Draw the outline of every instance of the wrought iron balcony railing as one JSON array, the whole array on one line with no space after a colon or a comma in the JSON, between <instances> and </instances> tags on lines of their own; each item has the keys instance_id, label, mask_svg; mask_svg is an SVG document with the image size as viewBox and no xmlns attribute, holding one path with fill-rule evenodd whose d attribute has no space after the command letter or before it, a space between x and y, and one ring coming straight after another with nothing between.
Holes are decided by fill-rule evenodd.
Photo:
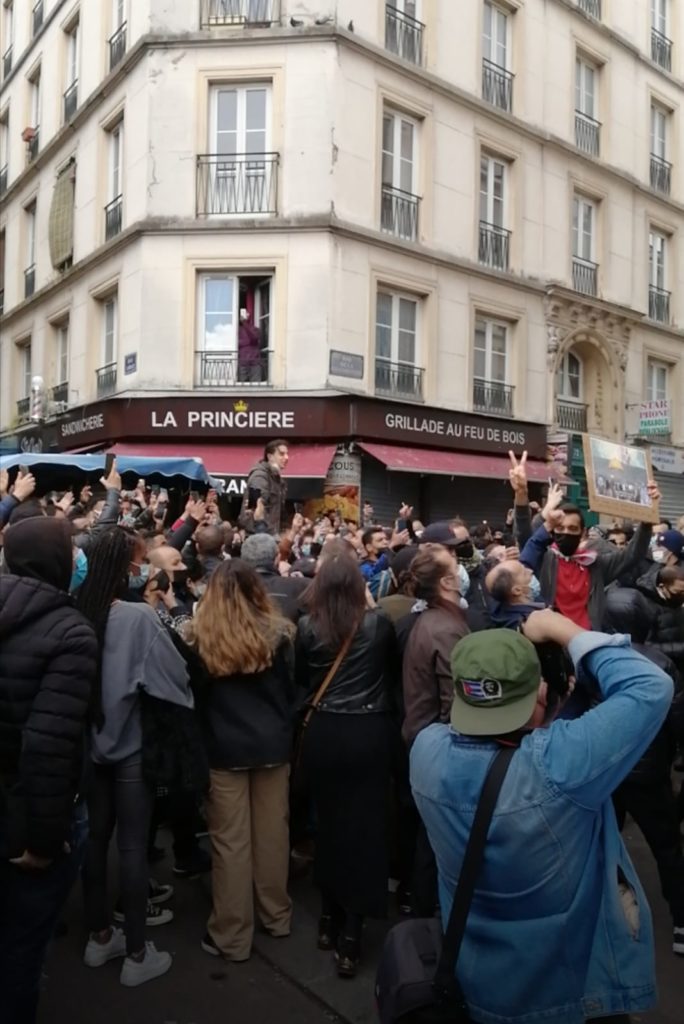
<instances>
[{"instance_id":1,"label":"wrought iron balcony railing","mask_svg":"<svg viewBox=\"0 0 684 1024\"><path fill-rule=\"evenodd\" d=\"M126 51L127 22L124 22L110 38L108 42L109 48L109 70L111 71L120 63L124 56Z\"/></svg>"},{"instance_id":2,"label":"wrought iron balcony railing","mask_svg":"<svg viewBox=\"0 0 684 1024\"><path fill-rule=\"evenodd\" d=\"M513 399L514 387L506 384L479 379L475 379L473 383L473 410L494 415L502 415L513 416Z\"/></svg>"},{"instance_id":3,"label":"wrought iron balcony railing","mask_svg":"<svg viewBox=\"0 0 684 1024\"><path fill-rule=\"evenodd\" d=\"M601 20L601 0L577 0L578 7L584 12L597 20Z\"/></svg>"},{"instance_id":4,"label":"wrought iron balcony railing","mask_svg":"<svg viewBox=\"0 0 684 1024\"><path fill-rule=\"evenodd\" d=\"M64 93L63 98L63 104L64 122L68 123L76 112L78 105L78 79L75 79L70 85Z\"/></svg>"},{"instance_id":5,"label":"wrought iron balcony railing","mask_svg":"<svg viewBox=\"0 0 684 1024\"><path fill-rule=\"evenodd\" d=\"M270 385L270 352L264 349L256 361L247 361L240 358L239 352L231 351L196 351L195 386L200 387L221 387Z\"/></svg>"},{"instance_id":6,"label":"wrought iron balcony railing","mask_svg":"<svg viewBox=\"0 0 684 1024\"><path fill-rule=\"evenodd\" d=\"M670 291L659 288L653 285L649 285L649 318L660 323L670 323Z\"/></svg>"},{"instance_id":7,"label":"wrought iron balcony railing","mask_svg":"<svg viewBox=\"0 0 684 1024\"><path fill-rule=\"evenodd\" d=\"M670 194L671 188L671 176L672 164L662 158L651 153L650 160L650 182L651 188L664 194Z\"/></svg>"},{"instance_id":8,"label":"wrought iron balcony railing","mask_svg":"<svg viewBox=\"0 0 684 1024\"><path fill-rule=\"evenodd\" d=\"M600 146L600 130L601 126L599 121L576 109L575 114L575 140L577 148L590 155L595 156L599 156Z\"/></svg>"},{"instance_id":9,"label":"wrought iron balcony railing","mask_svg":"<svg viewBox=\"0 0 684 1024\"><path fill-rule=\"evenodd\" d=\"M108 241L120 233L122 229L122 210L123 198L121 194L116 197L104 208L105 216L105 241Z\"/></svg>"},{"instance_id":10,"label":"wrought iron balcony railing","mask_svg":"<svg viewBox=\"0 0 684 1024\"><path fill-rule=\"evenodd\" d=\"M35 264L33 264L24 270L24 298L29 298L35 293Z\"/></svg>"},{"instance_id":11,"label":"wrought iron balcony railing","mask_svg":"<svg viewBox=\"0 0 684 1024\"><path fill-rule=\"evenodd\" d=\"M28 161L31 162L35 159L39 151L40 145L40 127L38 124L34 129L34 133L27 143L28 151Z\"/></svg>"},{"instance_id":12,"label":"wrought iron balcony railing","mask_svg":"<svg viewBox=\"0 0 684 1024\"><path fill-rule=\"evenodd\" d=\"M482 91L484 100L499 108L508 112L512 111L513 74L502 67L486 59L483 59L482 80Z\"/></svg>"},{"instance_id":13,"label":"wrought iron balcony railing","mask_svg":"<svg viewBox=\"0 0 684 1024\"><path fill-rule=\"evenodd\" d=\"M8 166L6 163L0 170L0 197L6 192L8 183Z\"/></svg>"},{"instance_id":14,"label":"wrought iron balcony railing","mask_svg":"<svg viewBox=\"0 0 684 1024\"><path fill-rule=\"evenodd\" d=\"M28 397L22 398L17 401L17 419L19 423L23 423L28 422L30 418L31 400L30 396Z\"/></svg>"},{"instance_id":15,"label":"wrought iron balcony railing","mask_svg":"<svg viewBox=\"0 0 684 1024\"><path fill-rule=\"evenodd\" d=\"M69 381L58 383L50 390L50 399L54 404L68 405L69 391Z\"/></svg>"},{"instance_id":16,"label":"wrought iron balcony railing","mask_svg":"<svg viewBox=\"0 0 684 1024\"><path fill-rule=\"evenodd\" d=\"M511 231L486 222L481 221L479 227L478 259L481 264L501 270L509 270L509 255Z\"/></svg>"},{"instance_id":17,"label":"wrought iron balcony railing","mask_svg":"<svg viewBox=\"0 0 684 1024\"><path fill-rule=\"evenodd\" d=\"M32 9L32 36L35 36L38 32L43 23L44 17L44 0L37 0Z\"/></svg>"},{"instance_id":18,"label":"wrought iron balcony railing","mask_svg":"<svg viewBox=\"0 0 684 1024\"><path fill-rule=\"evenodd\" d=\"M111 394L115 392L117 381L117 363L110 363L95 370L96 374L97 397L100 398Z\"/></svg>"},{"instance_id":19,"label":"wrought iron balcony railing","mask_svg":"<svg viewBox=\"0 0 684 1024\"><path fill-rule=\"evenodd\" d=\"M387 3L385 11L385 45L387 50L417 65L423 65L423 42L424 24L411 16L407 15L391 4Z\"/></svg>"},{"instance_id":20,"label":"wrought iron balcony railing","mask_svg":"<svg viewBox=\"0 0 684 1024\"><path fill-rule=\"evenodd\" d=\"M4 288L0 290L0 315L1 317L4 313Z\"/></svg>"},{"instance_id":21,"label":"wrought iron balcony railing","mask_svg":"<svg viewBox=\"0 0 684 1024\"><path fill-rule=\"evenodd\" d=\"M651 36L651 57L654 62L667 71L671 71L672 65L672 40L652 27Z\"/></svg>"},{"instance_id":22,"label":"wrought iron balcony railing","mask_svg":"<svg viewBox=\"0 0 684 1024\"><path fill-rule=\"evenodd\" d=\"M12 69L13 59L13 45L10 45L6 50L3 56L2 62L3 66L3 78L6 78L10 73Z\"/></svg>"},{"instance_id":23,"label":"wrought iron balcony railing","mask_svg":"<svg viewBox=\"0 0 684 1024\"><path fill-rule=\"evenodd\" d=\"M204 29L225 26L269 26L279 20L279 0L201 0L200 11L200 27Z\"/></svg>"},{"instance_id":24,"label":"wrought iron balcony railing","mask_svg":"<svg viewBox=\"0 0 684 1024\"><path fill-rule=\"evenodd\" d=\"M574 433L587 433L587 404L560 399L556 400L556 418L559 429Z\"/></svg>"},{"instance_id":25,"label":"wrought iron balcony railing","mask_svg":"<svg viewBox=\"0 0 684 1024\"><path fill-rule=\"evenodd\" d=\"M375 367L375 390L377 394L410 398L423 401L423 382L424 370L411 364L403 363L394 363L381 358L376 358Z\"/></svg>"},{"instance_id":26,"label":"wrought iron balcony railing","mask_svg":"<svg viewBox=\"0 0 684 1024\"><path fill-rule=\"evenodd\" d=\"M415 241L418 236L418 218L420 197L388 185L383 185L381 199L381 226L382 230L406 240Z\"/></svg>"},{"instance_id":27,"label":"wrought iron balcony railing","mask_svg":"<svg viewBox=\"0 0 684 1024\"><path fill-rule=\"evenodd\" d=\"M211 154L197 156L197 216L219 214L240 214L244 215L273 214L277 213L277 193L279 154L276 152L224 155Z\"/></svg>"},{"instance_id":28,"label":"wrought iron balcony railing","mask_svg":"<svg viewBox=\"0 0 684 1024\"><path fill-rule=\"evenodd\" d=\"M573 288L580 293L590 296L596 296L598 290L597 286L598 282L598 264L573 255L572 264L572 274Z\"/></svg>"}]
</instances>

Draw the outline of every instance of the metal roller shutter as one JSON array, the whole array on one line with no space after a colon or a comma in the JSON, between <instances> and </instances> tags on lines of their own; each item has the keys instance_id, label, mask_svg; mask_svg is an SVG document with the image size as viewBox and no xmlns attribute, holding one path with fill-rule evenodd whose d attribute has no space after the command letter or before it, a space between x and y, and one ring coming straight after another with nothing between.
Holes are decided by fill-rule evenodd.
<instances>
[{"instance_id":1,"label":"metal roller shutter","mask_svg":"<svg viewBox=\"0 0 684 1024\"><path fill-rule=\"evenodd\" d=\"M450 519L460 515L471 527L485 519L494 529L503 528L507 511L513 504L513 495L508 481L477 479L462 477L454 478L434 476L428 480L426 490L427 522L433 522ZM530 500L541 500L541 485L530 486Z\"/></svg>"},{"instance_id":2,"label":"metal roller shutter","mask_svg":"<svg viewBox=\"0 0 684 1024\"><path fill-rule=\"evenodd\" d=\"M389 472L383 464L369 456L364 456L362 462L362 478L361 501L370 501L374 508L375 520L383 525L391 526L397 517L400 506L404 502L414 506L416 516L420 514L419 496L420 494L420 474Z\"/></svg>"},{"instance_id":3,"label":"metal roller shutter","mask_svg":"<svg viewBox=\"0 0 684 1024\"><path fill-rule=\"evenodd\" d=\"M671 521L674 529L679 516L684 515L684 479L681 475L663 474L654 469L654 476L662 495L660 506L660 516Z\"/></svg>"}]
</instances>

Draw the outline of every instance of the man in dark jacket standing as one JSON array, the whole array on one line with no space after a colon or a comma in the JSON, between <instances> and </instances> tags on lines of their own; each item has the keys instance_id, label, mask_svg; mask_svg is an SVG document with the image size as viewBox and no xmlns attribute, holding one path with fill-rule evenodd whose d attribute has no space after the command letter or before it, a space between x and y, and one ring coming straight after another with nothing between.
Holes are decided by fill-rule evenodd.
<instances>
[{"instance_id":1,"label":"man in dark jacket standing","mask_svg":"<svg viewBox=\"0 0 684 1024\"><path fill-rule=\"evenodd\" d=\"M73 823L74 806L81 775L86 715L91 687L97 671L97 647L94 631L72 604L68 594L73 568L73 551L69 528L63 520L41 517L20 521L5 532L5 559L9 574L0 576L0 999L2 1024L31 1024L35 1019L42 962L57 916L76 875Z\"/></svg>"},{"instance_id":2,"label":"man in dark jacket standing","mask_svg":"<svg viewBox=\"0 0 684 1024\"><path fill-rule=\"evenodd\" d=\"M275 538L266 534L257 534L246 538L241 550L241 558L255 569L269 595L273 598L283 615L296 625L303 613L302 596L309 585L309 581L303 577L283 576L278 572L279 550Z\"/></svg>"},{"instance_id":3,"label":"man in dark jacket standing","mask_svg":"<svg viewBox=\"0 0 684 1024\"><path fill-rule=\"evenodd\" d=\"M266 443L263 459L256 464L250 472L238 524L249 533L264 532L276 535L280 532L285 505L287 486L282 474L287 466L289 455L287 442L280 440L274 440ZM263 517L255 516L256 500L250 504L250 497L254 496L263 503Z\"/></svg>"}]
</instances>

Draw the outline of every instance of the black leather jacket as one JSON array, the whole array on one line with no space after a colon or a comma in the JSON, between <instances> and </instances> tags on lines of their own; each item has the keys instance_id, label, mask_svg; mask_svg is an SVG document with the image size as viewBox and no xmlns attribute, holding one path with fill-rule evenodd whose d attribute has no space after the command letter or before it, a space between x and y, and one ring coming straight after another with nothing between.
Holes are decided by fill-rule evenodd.
<instances>
[{"instance_id":1,"label":"black leather jacket","mask_svg":"<svg viewBox=\"0 0 684 1024\"><path fill-rule=\"evenodd\" d=\"M390 621L376 611L367 611L349 649L319 706L319 711L356 714L386 712L393 710L392 692L398 684L398 674L395 633ZM305 615L298 623L295 653L297 682L303 700L309 699L319 688L338 653L320 644L309 615Z\"/></svg>"}]
</instances>

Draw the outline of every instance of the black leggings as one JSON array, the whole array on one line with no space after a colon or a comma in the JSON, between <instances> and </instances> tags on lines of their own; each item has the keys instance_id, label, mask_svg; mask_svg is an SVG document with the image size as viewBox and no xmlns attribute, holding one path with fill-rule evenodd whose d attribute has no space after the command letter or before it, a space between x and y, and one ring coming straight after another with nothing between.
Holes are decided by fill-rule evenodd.
<instances>
[{"instance_id":1,"label":"black leggings","mask_svg":"<svg viewBox=\"0 0 684 1024\"><path fill-rule=\"evenodd\" d=\"M152 803L152 791L143 779L140 755L112 765L94 765L88 804L90 831L83 873L87 927L90 932L101 932L108 928L111 920L107 892L107 859L109 844L116 824L119 859L121 908L125 917L124 927L128 955L142 952L145 944L145 926L149 879L147 845Z\"/></svg>"}]
</instances>

